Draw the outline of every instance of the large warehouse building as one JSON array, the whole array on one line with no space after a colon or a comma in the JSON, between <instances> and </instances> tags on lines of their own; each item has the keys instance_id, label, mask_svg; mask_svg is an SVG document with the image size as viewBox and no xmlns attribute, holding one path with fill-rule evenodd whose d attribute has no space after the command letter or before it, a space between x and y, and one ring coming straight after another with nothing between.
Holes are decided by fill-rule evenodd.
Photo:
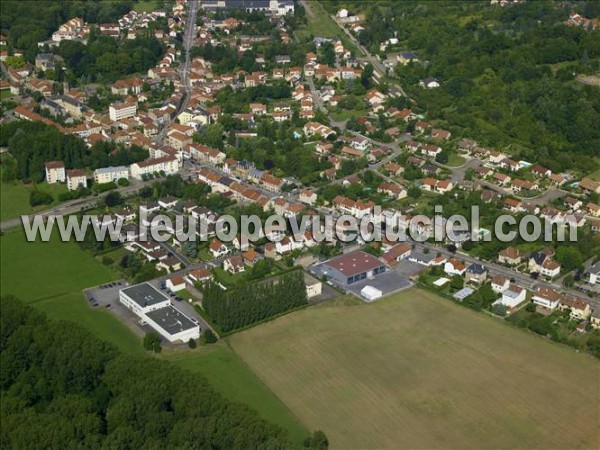
<instances>
[{"instance_id":1,"label":"large warehouse building","mask_svg":"<svg viewBox=\"0 0 600 450\"><path fill-rule=\"evenodd\" d=\"M198 339L200 335L200 329L197 323L173 307L169 298L148 283L143 283L122 289L119 294L119 301L154 329L160 334L171 342L181 341L182 342L187 342L191 339Z\"/></svg>"},{"instance_id":2,"label":"large warehouse building","mask_svg":"<svg viewBox=\"0 0 600 450\"><path fill-rule=\"evenodd\" d=\"M380 260L374 256L363 251L358 251L343 255L333 258L321 265L320 272L329 279L332 279L342 286L346 286L365 279L374 277L376 275L385 272L385 264Z\"/></svg>"}]
</instances>

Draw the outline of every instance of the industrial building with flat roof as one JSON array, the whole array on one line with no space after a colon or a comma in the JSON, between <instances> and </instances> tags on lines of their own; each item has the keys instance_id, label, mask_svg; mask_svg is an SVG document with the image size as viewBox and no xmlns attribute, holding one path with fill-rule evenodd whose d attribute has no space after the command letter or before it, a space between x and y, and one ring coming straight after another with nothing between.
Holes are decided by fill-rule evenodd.
<instances>
[{"instance_id":1,"label":"industrial building with flat roof","mask_svg":"<svg viewBox=\"0 0 600 450\"><path fill-rule=\"evenodd\" d=\"M332 258L321 265L320 270L322 274L344 286L369 278L386 271L385 264L380 260L374 256L363 251L356 251L351 253Z\"/></svg>"},{"instance_id":2,"label":"industrial building with flat roof","mask_svg":"<svg viewBox=\"0 0 600 450\"><path fill-rule=\"evenodd\" d=\"M143 283L122 289L119 293L119 301L154 329L161 335L171 342L181 341L186 343L190 339L198 339L200 335L200 330L197 323L173 307L169 298L161 292L148 283Z\"/></svg>"}]
</instances>

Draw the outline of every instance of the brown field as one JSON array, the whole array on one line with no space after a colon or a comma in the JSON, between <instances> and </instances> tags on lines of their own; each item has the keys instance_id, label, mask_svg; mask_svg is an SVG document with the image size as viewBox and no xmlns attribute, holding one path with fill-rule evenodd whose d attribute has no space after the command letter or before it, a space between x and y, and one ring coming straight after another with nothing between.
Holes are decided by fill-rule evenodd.
<instances>
[{"instance_id":1,"label":"brown field","mask_svg":"<svg viewBox=\"0 0 600 450\"><path fill-rule=\"evenodd\" d=\"M310 430L321 429L327 433L332 448L600 448L600 365L597 360L525 332L484 314L473 312L427 292L414 289L371 304L320 306L298 312L233 336L229 340L232 347L255 372Z\"/></svg>"}]
</instances>

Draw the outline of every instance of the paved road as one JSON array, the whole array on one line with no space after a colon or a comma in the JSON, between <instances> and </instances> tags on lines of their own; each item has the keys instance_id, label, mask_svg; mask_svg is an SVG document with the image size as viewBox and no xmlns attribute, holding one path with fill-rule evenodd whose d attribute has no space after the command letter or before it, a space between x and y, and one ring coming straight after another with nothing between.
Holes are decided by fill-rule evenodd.
<instances>
[{"instance_id":1,"label":"paved road","mask_svg":"<svg viewBox=\"0 0 600 450\"><path fill-rule=\"evenodd\" d=\"M55 207L34 214L28 215L31 219L37 215L44 217L47 217L51 215L67 215L90 209L96 206L99 199L105 197L110 192L120 192L123 197L126 197L136 192L144 186L153 182L153 180L149 180L144 182L133 180L131 186L120 187L115 190L109 191L98 195L70 201L61 204ZM0 230L4 231L22 225L21 217L7 220L0 223Z\"/></svg>"},{"instance_id":2,"label":"paved road","mask_svg":"<svg viewBox=\"0 0 600 450\"><path fill-rule=\"evenodd\" d=\"M184 267L185 268L186 268L192 265L192 263L176 249L170 244L167 242L160 242L161 246L163 247L177 259L181 262Z\"/></svg>"},{"instance_id":3,"label":"paved road","mask_svg":"<svg viewBox=\"0 0 600 450\"><path fill-rule=\"evenodd\" d=\"M189 78L191 63L189 52L193 44L196 33L196 20L198 9L198 0L191 0L187 3L188 7L186 22L183 39L183 50L184 58L182 63L179 68L179 74L183 91L183 95L177 109L171 118L173 120L187 108L191 95L193 87ZM169 123L164 124L155 138L155 142L161 146L167 134L169 127Z\"/></svg>"},{"instance_id":4,"label":"paved road","mask_svg":"<svg viewBox=\"0 0 600 450\"><path fill-rule=\"evenodd\" d=\"M188 2L188 9L185 29L183 39L184 60L180 67L180 71L181 82L184 89L184 95L178 109L175 114L175 118L187 107L192 91L192 86L189 77L191 62L190 55L189 53L194 41L196 33L196 20L198 5L198 0L192 0Z\"/></svg>"}]
</instances>

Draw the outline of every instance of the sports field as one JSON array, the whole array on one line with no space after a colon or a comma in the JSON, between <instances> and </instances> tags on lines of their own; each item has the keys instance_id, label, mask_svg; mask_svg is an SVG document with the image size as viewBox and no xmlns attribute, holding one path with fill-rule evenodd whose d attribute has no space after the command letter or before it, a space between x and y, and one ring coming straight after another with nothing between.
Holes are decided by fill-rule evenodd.
<instances>
[{"instance_id":1,"label":"sports field","mask_svg":"<svg viewBox=\"0 0 600 450\"><path fill-rule=\"evenodd\" d=\"M483 314L474 312L424 291L413 289L371 304L352 306L319 306L292 314L227 338L233 348L256 373L310 429L322 429L328 436L333 448L596 448L600 446L599 403L600 366L597 360L530 334Z\"/></svg>"}]
</instances>

